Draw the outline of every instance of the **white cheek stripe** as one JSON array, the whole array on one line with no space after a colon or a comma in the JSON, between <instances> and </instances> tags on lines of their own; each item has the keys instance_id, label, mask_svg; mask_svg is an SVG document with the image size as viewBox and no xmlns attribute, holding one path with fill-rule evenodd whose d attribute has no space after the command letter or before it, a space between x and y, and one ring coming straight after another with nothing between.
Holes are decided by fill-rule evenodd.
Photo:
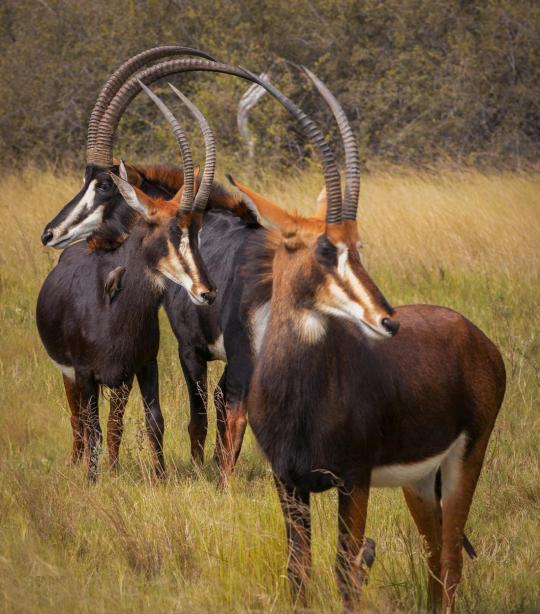
<instances>
[{"instance_id":1,"label":"white cheek stripe","mask_svg":"<svg viewBox=\"0 0 540 614\"><path fill-rule=\"evenodd\" d=\"M338 275L343 278L345 277L346 266L348 262L348 257L349 253L347 247L343 248L338 248L339 252L337 268Z\"/></svg>"},{"instance_id":2,"label":"white cheek stripe","mask_svg":"<svg viewBox=\"0 0 540 614\"><path fill-rule=\"evenodd\" d=\"M346 266L344 278L350 285L358 300L360 300L365 306L368 312L373 312L374 308L372 298L358 279L347 261Z\"/></svg>"},{"instance_id":3,"label":"white cheek stripe","mask_svg":"<svg viewBox=\"0 0 540 614\"><path fill-rule=\"evenodd\" d=\"M189 240L189 236L188 231L182 229L182 237L180 243L179 250L181 254L186 261L195 279L195 283L199 281L198 270L195 264L190 246ZM174 249L170 243L169 241L170 248Z\"/></svg>"},{"instance_id":4,"label":"white cheek stripe","mask_svg":"<svg viewBox=\"0 0 540 614\"><path fill-rule=\"evenodd\" d=\"M95 191L96 181L94 178L90 183L85 193L77 204L67 217L53 230L55 237L60 237L65 231L77 218L82 213L89 210L93 205L95 197Z\"/></svg>"}]
</instances>

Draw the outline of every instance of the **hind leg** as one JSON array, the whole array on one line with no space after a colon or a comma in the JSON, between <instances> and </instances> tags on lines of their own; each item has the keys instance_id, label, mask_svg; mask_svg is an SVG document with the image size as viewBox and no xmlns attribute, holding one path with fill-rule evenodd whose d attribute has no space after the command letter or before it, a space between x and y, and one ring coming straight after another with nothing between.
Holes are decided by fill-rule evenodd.
<instances>
[{"instance_id":1,"label":"hind leg","mask_svg":"<svg viewBox=\"0 0 540 614\"><path fill-rule=\"evenodd\" d=\"M133 382L133 376L125 381L123 385L110 390L110 409L107 430L107 441L109 465L112 470L117 470L118 466L119 450L123 432L123 420L125 408L129 397Z\"/></svg>"},{"instance_id":2,"label":"hind leg","mask_svg":"<svg viewBox=\"0 0 540 614\"><path fill-rule=\"evenodd\" d=\"M441 466L442 482L442 542L441 565L441 579L443 586L443 612L451 612L454 607L456 590L462 575L463 556L462 552L465 526L485 455L490 433L486 433L474 443L466 455L462 460L453 456L448 457Z\"/></svg>"},{"instance_id":3,"label":"hind leg","mask_svg":"<svg viewBox=\"0 0 540 614\"><path fill-rule=\"evenodd\" d=\"M441 569L442 527L442 513L439 500L436 495L435 482L435 472L429 476L415 484L403 488L405 500L420 534L425 541L429 571L428 586L428 607L431 612L440 610L442 599L442 584L440 578Z\"/></svg>"},{"instance_id":4,"label":"hind leg","mask_svg":"<svg viewBox=\"0 0 540 614\"><path fill-rule=\"evenodd\" d=\"M190 406L190 421L188 429L191 445L191 458L193 463L202 465L204 461L204 449L208 426L207 411L207 363L205 359L200 356L198 352L194 351L187 347L180 355L180 362L188 389Z\"/></svg>"},{"instance_id":5,"label":"hind leg","mask_svg":"<svg viewBox=\"0 0 540 614\"><path fill-rule=\"evenodd\" d=\"M78 464L82 459L84 451L84 425L80 410L80 392L74 380L71 379L65 375L63 375L64 386L71 413L71 422L73 438L71 461L74 464Z\"/></svg>"},{"instance_id":6,"label":"hind leg","mask_svg":"<svg viewBox=\"0 0 540 614\"><path fill-rule=\"evenodd\" d=\"M214 460L221 468L223 464L223 458L225 431L226 424L225 405L226 378L227 376L227 368L226 365L224 370L217 386L214 392L214 403L216 411L216 440L214 454Z\"/></svg>"}]
</instances>

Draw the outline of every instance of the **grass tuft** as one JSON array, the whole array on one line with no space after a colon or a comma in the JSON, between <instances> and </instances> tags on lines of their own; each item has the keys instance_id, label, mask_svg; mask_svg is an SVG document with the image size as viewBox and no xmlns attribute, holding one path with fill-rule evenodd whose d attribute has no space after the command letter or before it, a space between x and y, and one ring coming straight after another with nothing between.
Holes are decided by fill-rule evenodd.
<instances>
[{"instance_id":1,"label":"grass tuft","mask_svg":"<svg viewBox=\"0 0 540 614\"><path fill-rule=\"evenodd\" d=\"M44 353L35 328L34 308L41 283L59 255L40 246L41 228L78 189L79 179L69 174L61 177L30 168L21 174L4 176L0 202L3 223L0 229L0 381L0 610L7 612L184 612L289 612L291 608L285 575L286 555L284 528L269 469L248 432L230 494L216 493L217 474L211 460L215 421L212 405L205 466L197 471L189 464L188 401L177 358L176 344L165 317L159 358L168 476L164 485L152 483L140 395L134 390L127 408L119 474L109 473L103 461L97 486L86 485L83 468L69 466L71 430L61 377ZM538 395L540 380L539 335L540 179L533 175L456 172L435 175L380 171L364 178L359 218L366 266L393 305L427 302L452 307L478 324L501 348L508 372L508 393L491 441L467 529L480 557L465 564L457 612L537 612L540 607L540 529L538 523L540 469ZM367 533L377 541L377 557L363 601L367 612L411 612L425 609L427 572L421 544L398 491L373 491ZM313 612L340 611L333 570L336 538L336 493L327 493L313 497L314 565L311 601ZM313 210L321 184L320 174L306 173L291 177L264 177L254 185L284 206L307 213ZM214 363L210 370L210 390L218 383L222 365ZM106 423L108 406L106 394L101 401L102 426Z\"/></svg>"}]
</instances>

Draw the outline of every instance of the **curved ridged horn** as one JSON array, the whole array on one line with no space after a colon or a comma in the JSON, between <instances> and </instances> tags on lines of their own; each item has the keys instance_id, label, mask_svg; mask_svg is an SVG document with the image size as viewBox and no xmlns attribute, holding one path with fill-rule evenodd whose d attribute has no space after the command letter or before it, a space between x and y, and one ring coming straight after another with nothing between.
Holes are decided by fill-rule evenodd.
<instances>
[{"instance_id":1,"label":"curved ridged horn","mask_svg":"<svg viewBox=\"0 0 540 614\"><path fill-rule=\"evenodd\" d=\"M102 116L96 137L95 148L97 164L104 166L112 165L112 144L117 127L121 117L126 108L136 95L140 92L139 79L147 85L161 78L171 74L195 71L202 71L219 72L236 75L245 79L251 80L244 72L238 68L215 62L199 59L187 58L183 59L173 59L158 63L144 69L124 83L112 100Z\"/></svg>"},{"instance_id":2,"label":"curved ridged horn","mask_svg":"<svg viewBox=\"0 0 540 614\"><path fill-rule=\"evenodd\" d=\"M298 106L276 89L271 83L246 70L255 82L262 86L284 106L296 119L309 139L315 146L321 159L327 195L328 208L326 220L327 224L333 224L341 222L342 208L341 179L334 155L319 128Z\"/></svg>"},{"instance_id":3,"label":"curved ridged horn","mask_svg":"<svg viewBox=\"0 0 540 614\"><path fill-rule=\"evenodd\" d=\"M103 86L94 105L89 121L87 136L87 163L94 163L93 156L93 152L100 121L103 114L123 83L140 69L147 64L174 55L191 55L201 57L209 60L214 61L213 57L199 50L183 46L170 45L152 48L144 51L134 56L122 64L109 78Z\"/></svg>"},{"instance_id":4,"label":"curved ridged horn","mask_svg":"<svg viewBox=\"0 0 540 614\"><path fill-rule=\"evenodd\" d=\"M312 72L307 67L301 66L303 71L314 84L330 108L338 125L344 147L346 170L346 178L345 191L343 201L343 219L354 220L356 219L360 189L360 158L357 143L350 124L342 107L335 97L321 80Z\"/></svg>"},{"instance_id":5,"label":"curved ridged horn","mask_svg":"<svg viewBox=\"0 0 540 614\"><path fill-rule=\"evenodd\" d=\"M341 219L341 189L339 172L333 155L322 134L315 124L304 114L302 110L269 83L260 79L255 75L241 68L220 63L194 59L174 59L154 65L140 72L137 77L147 85L156 80L171 74L193 71L202 71L215 72L233 75L259 84L263 87L284 106L300 123L308 139L315 145L322 162L329 203L327 218L327 223L338 223ZM136 78L132 78L122 86L104 114L99 129L96 141L96 149L100 157L100 164L105 166L112 164L112 144L115 131L122 113L131 101L140 92L140 86Z\"/></svg>"},{"instance_id":6,"label":"curved ridged horn","mask_svg":"<svg viewBox=\"0 0 540 614\"><path fill-rule=\"evenodd\" d=\"M193 204L193 211L202 213L206 207L214 178L216 165L216 150L214 134L206 119L199 109L181 92L173 85L170 82L169 85L173 91L188 108L199 124L203 134L205 146L205 162L203 175L201 183Z\"/></svg>"},{"instance_id":7,"label":"curved ridged horn","mask_svg":"<svg viewBox=\"0 0 540 614\"><path fill-rule=\"evenodd\" d=\"M151 91L145 84L139 81L140 86L144 91L160 110L171 126L177 142L180 148L182 160L184 177L184 188L179 209L183 212L188 213L191 211L194 197L194 182L195 178L193 161L188 140L181 126L173 114L158 96Z\"/></svg>"}]
</instances>

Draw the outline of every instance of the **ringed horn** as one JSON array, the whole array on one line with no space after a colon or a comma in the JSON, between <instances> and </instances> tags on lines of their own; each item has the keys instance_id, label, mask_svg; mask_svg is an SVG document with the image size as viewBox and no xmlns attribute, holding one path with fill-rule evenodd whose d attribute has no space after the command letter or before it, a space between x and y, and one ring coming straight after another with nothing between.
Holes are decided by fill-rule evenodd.
<instances>
[{"instance_id":1,"label":"ringed horn","mask_svg":"<svg viewBox=\"0 0 540 614\"><path fill-rule=\"evenodd\" d=\"M87 164L101 164L95 156L95 142L101 118L111 101L125 81L148 63L157 61L167 57L179 55L193 55L214 61L213 57L202 51L188 47L175 45L169 45L148 49L134 56L125 62L109 77L99 93L90 116L87 135L87 148L86 152Z\"/></svg>"},{"instance_id":2,"label":"ringed horn","mask_svg":"<svg viewBox=\"0 0 540 614\"><path fill-rule=\"evenodd\" d=\"M140 81L147 85L165 76L178 73L194 71L225 73L257 83L263 87L287 109L299 123L305 135L315 146L322 163L328 201L327 224L341 223L342 196L339 171L333 153L317 125L293 102L267 81L240 67L199 59L170 59L152 66L143 70L126 82L117 93L102 116L95 143L96 163L105 166L112 165L112 148L114 136L120 119L127 106L141 90Z\"/></svg>"}]
</instances>

